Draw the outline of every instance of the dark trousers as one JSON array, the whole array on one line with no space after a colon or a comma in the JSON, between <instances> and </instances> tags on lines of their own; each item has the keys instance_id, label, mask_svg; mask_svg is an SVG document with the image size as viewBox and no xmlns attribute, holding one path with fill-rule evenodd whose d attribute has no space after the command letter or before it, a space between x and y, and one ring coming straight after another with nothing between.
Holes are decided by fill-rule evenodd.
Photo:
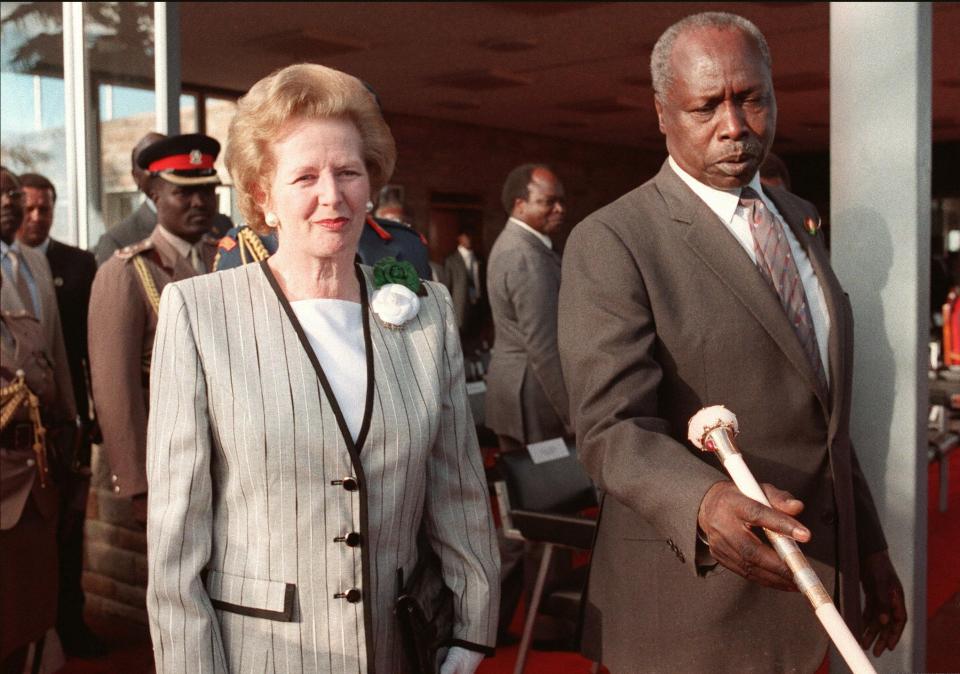
<instances>
[{"instance_id":1,"label":"dark trousers","mask_svg":"<svg viewBox=\"0 0 960 674\"><path fill-rule=\"evenodd\" d=\"M57 626L58 632L69 631L83 622L83 613L85 598L82 587L83 551L85 514L90 481L89 476L70 471L61 479L60 519L58 524L57 539L59 554L58 574L59 584Z\"/></svg>"}]
</instances>

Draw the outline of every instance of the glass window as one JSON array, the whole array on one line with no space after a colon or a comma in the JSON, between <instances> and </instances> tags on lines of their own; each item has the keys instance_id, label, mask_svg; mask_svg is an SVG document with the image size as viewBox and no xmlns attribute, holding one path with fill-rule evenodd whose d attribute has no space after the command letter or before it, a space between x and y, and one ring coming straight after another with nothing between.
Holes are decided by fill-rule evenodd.
<instances>
[{"instance_id":1,"label":"glass window","mask_svg":"<svg viewBox=\"0 0 960 674\"><path fill-rule=\"evenodd\" d=\"M52 236L71 243L66 201L62 196L66 186L66 147L64 117L62 4L57 2L2 2L0 6L0 158L4 166L17 173L33 172L42 174L53 182L61 196L55 208Z\"/></svg>"},{"instance_id":2,"label":"glass window","mask_svg":"<svg viewBox=\"0 0 960 674\"><path fill-rule=\"evenodd\" d=\"M87 62L96 113L91 143L95 156L90 169L89 244L93 246L105 230L118 224L139 205L142 199L131 176L131 150L142 137L156 128L154 81L154 28L153 3L145 2L84 2L84 31L87 47Z\"/></svg>"},{"instance_id":3,"label":"glass window","mask_svg":"<svg viewBox=\"0 0 960 674\"><path fill-rule=\"evenodd\" d=\"M226 168L224 161L224 150L226 146L229 125L236 111L237 105L235 100L213 97L206 97L205 102L206 134L218 140L222 148L216 164L217 171L223 184L217 190L220 202L220 212L228 216L237 224L242 220L237 206L235 192L232 186L232 180Z\"/></svg>"}]
</instances>

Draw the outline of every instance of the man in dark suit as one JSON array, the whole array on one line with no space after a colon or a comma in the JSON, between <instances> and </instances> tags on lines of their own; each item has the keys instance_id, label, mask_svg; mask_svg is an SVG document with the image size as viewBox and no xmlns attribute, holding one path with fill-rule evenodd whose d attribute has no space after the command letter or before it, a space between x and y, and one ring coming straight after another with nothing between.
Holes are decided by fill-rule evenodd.
<instances>
[{"instance_id":1,"label":"man in dark suit","mask_svg":"<svg viewBox=\"0 0 960 674\"><path fill-rule=\"evenodd\" d=\"M85 512L89 487L91 433L94 427L88 392L89 370L87 351L87 314L91 288L97 268L94 256L89 252L54 240L50 236L56 199L56 188L47 178L38 174L28 173L20 176L24 197L24 222L16 234L20 242L45 254L52 274L76 405L83 428L72 468L65 473L60 481L60 520L58 528L59 562L59 587L57 629L65 650L70 656L91 657L104 653L103 643L87 628L83 618L84 595L81 584L83 561L83 540Z\"/></svg>"},{"instance_id":2,"label":"man in dark suit","mask_svg":"<svg viewBox=\"0 0 960 674\"><path fill-rule=\"evenodd\" d=\"M141 241L149 237L157 225L157 209L149 196L150 192L151 175L138 166L137 158L140 151L167 136L156 132L149 132L135 145L131 153L131 174L135 183L144 196L144 200L139 207L119 224L109 229L101 236L93 250L98 266L106 261L118 250ZM215 218L211 233L218 238L227 232L234 225L226 215L218 213Z\"/></svg>"},{"instance_id":3,"label":"man in dark suit","mask_svg":"<svg viewBox=\"0 0 960 674\"><path fill-rule=\"evenodd\" d=\"M457 247L446 259L444 263L443 281L450 291L456 315L457 323L465 353L474 351L481 339L486 305L484 287L485 268L474 246L475 236L471 228L462 228L457 237Z\"/></svg>"},{"instance_id":4,"label":"man in dark suit","mask_svg":"<svg viewBox=\"0 0 960 674\"><path fill-rule=\"evenodd\" d=\"M753 24L733 14L709 13L691 16L668 29L655 46L650 60L656 109L670 156L653 179L588 217L575 228L565 250L558 339L582 460L604 495L585 608L583 652L615 671L815 671L824 659L828 640L779 556L755 533L761 526L796 538L856 635L877 653L894 648L906 621L903 592L888 555L881 525L849 436L852 353L851 307L829 265L814 206L781 189L761 187L757 171L774 138L776 112L769 53L764 37ZM703 405L724 404L740 418L739 446L774 507L769 509L741 495L712 455L700 454L686 439L687 422ZM860 614L861 584L867 600Z\"/></svg>"}]
</instances>

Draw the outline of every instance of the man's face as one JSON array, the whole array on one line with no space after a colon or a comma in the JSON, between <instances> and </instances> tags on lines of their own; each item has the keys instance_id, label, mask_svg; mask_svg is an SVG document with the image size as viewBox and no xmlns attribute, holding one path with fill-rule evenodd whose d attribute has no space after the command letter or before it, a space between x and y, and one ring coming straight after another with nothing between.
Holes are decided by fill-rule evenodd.
<instances>
[{"instance_id":1,"label":"man's face","mask_svg":"<svg viewBox=\"0 0 960 674\"><path fill-rule=\"evenodd\" d=\"M671 55L673 82L662 98L654 99L661 132L665 135L668 151L681 168L697 180L719 189L731 189L746 185L753 178L773 142L776 122L776 104L770 73L763 62L759 50L750 37L735 29L702 28L687 31L676 38Z\"/></svg>"},{"instance_id":2,"label":"man's face","mask_svg":"<svg viewBox=\"0 0 960 674\"><path fill-rule=\"evenodd\" d=\"M525 200L521 199L516 199L512 215L543 234L550 235L556 232L564 222L565 209L564 192L563 187L558 178L551 171L543 169L535 169L531 176L531 180L528 186L529 197Z\"/></svg>"},{"instance_id":3,"label":"man's face","mask_svg":"<svg viewBox=\"0 0 960 674\"><path fill-rule=\"evenodd\" d=\"M23 195L19 186L14 179L12 175L3 170L0 174L0 238L5 243L9 244L13 243L14 237L23 220Z\"/></svg>"},{"instance_id":4,"label":"man's face","mask_svg":"<svg viewBox=\"0 0 960 674\"><path fill-rule=\"evenodd\" d=\"M31 187L24 187L24 219L21 227L17 234L18 239L25 244L32 247L38 246L46 240L48 236L53 223L54 203L52 191L48 189L42 189Z\"/></svg>"},{"instance_id":5,"label":"man's face","mask_svg":"<svg viewBox=\"0 0 960 674\"><path fill-rule=\"evenodd\" d=\"M157 207L158 222L174 235L192 243L199 241L202 236L210 231L217 208L217 199L214 185L185 186L172 184L165 180L158 178L153 181L151 196Z\"/></svg>"}]
</instances>

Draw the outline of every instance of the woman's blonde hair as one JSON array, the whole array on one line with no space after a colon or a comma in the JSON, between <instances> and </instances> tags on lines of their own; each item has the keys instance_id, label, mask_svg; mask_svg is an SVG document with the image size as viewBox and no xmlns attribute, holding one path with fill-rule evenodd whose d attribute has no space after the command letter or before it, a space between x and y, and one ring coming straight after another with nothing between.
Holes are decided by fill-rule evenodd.
<instances>
[{"instance_id":1,"label":"woman's blonde hair","mask_svg":"<svg viewBox=\"0 0 960 674\"><path fill-rule=\"evenodd\" d=\"M297 64L279 70L257 82L238 102L238 109L229 127L225 161L238 195L238 204L246 223L255 231L262 234L270 231L264 220L264 215L256 200L257 192L268 193L268 182L276 168L276 161L270 146L286 122L295 117L321 119L341 117L350 120L358 129L363 145L363 157L369 176L372 194L376 192L391 178L396 159L395 141L383 118L374 94L358 79L339 71L315 64Z\"/></svg>"}]
</instances>

